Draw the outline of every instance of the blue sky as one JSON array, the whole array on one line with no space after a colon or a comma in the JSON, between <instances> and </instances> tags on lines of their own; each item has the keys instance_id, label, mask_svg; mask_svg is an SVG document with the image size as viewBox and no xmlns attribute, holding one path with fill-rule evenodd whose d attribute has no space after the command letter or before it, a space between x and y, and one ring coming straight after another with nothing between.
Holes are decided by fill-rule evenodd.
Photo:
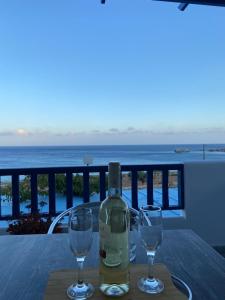
<instances>
[{"instance_id":1,"label":"blue sky","mask_svg":"<svg viewBox=\"0 0 225 300\"><path fill-rule=\"evenodd\" d=\"M0 6L0 145L51 145L106 144L209 143L224 143L225 135L225 8L190 5L185 12L179 12L176 4L143 0L108 0L107 5L101 5L99 0L15 0L13 1L1 1Z\"/></svg>"}]
</instances>

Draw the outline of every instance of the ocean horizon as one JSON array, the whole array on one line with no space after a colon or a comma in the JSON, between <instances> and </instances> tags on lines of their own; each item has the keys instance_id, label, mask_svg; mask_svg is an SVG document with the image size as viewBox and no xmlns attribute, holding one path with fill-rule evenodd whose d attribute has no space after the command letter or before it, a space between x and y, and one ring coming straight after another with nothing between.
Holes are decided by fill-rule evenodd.
<instances>
[{"instance_id":1,"label":"ocean horizon","mask_svg":"<svg viewBox=\"0 0 225 300\"><path fill-rule=\"evenodd\" d=\"M203 144L163 144L158 145L105 145L83 146L0 146L0 168L23 168L73 166L80 166L84 165L84 157L90 157L92 161L92 165L106 165L110 161L118 161L122 164L146 164L169 163L181 163L187 161L202 161L203 159L207 160L220 161L225 160L225 152L221 151L212 151L215 150L225 149L225 144L210 144L204 145L204 152L203 149ZM176 152L177 149L181 149L181 151Z\"/></svg>"}]
</instances>

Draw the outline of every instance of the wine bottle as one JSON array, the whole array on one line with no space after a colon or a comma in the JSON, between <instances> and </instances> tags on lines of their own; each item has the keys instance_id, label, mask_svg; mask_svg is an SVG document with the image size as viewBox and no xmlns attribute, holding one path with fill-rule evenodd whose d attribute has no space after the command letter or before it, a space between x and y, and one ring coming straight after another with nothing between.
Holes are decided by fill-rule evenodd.
<instances>
[{"instance_id":1,"label":"wine bottle","mask_svg":"<svg viewBox=\"0 0 225 300\"><path fill-rule=\"evenodd\" d=\"M116 162L109 163L108 188L108 196L102 203L100 207L99 216L100 254L100 268L99 272L100 280L100 289L106 296L121 296L125 294L129 291L129 247L128 243L129 217L129 209L126 202L121 197L121 187L120 180L121 176L120 169L120 164Z\"/></svg>"}]
</instances>

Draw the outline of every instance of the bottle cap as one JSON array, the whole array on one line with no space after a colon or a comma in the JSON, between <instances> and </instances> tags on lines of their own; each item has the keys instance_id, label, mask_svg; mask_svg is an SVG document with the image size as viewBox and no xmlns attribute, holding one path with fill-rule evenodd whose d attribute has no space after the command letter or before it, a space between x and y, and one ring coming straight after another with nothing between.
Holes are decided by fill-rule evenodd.
<instances>
[{"instance_id":1,"label":"bottle cap","mask_svg":"<svg viewBox=\"0 0 225 300\"><path fill-rule=\"evenodd\" d=\"M109 187L112 188L120 188L120 163L118 162L110 162L108 167L109 173Z\"/></svg>"}]
</instances>

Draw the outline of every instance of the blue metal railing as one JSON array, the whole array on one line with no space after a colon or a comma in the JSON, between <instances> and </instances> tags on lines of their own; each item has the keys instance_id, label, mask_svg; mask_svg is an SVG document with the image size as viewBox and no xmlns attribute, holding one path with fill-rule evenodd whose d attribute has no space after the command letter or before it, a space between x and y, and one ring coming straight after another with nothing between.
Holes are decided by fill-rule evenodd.
<instances>
[{"instance_id":1,"label":"blue metal railing","mask_svg":"<svg viewBox=\"0 0 225 300\"><path fill-rule=\"evenodd\" d=\"M100 201L104 200L106 196L106 174L108 171L108 166L77 166L73 167L61 167L39 168L2 169L0 169L0 176L10 176L12 184L12 214L6 216L1 214L1 209L0 212L0 220L18 218L21 216L20 207L20 188L19 176L30 176L31 206L31 213L38 213L38 175L47 174L48 176L48 184L49 210L48 215L54 216L60 213L56 211L56 188L55 179L57 174L65 174L66 184L66 208L73 206L73 174L83 174L83 201L86 203L90 201L90 192L89 181L91 173L99 174ZM160 164L158 165L121 165L121 172L129 172L131 176L131 203L133 208L138 209L138 171L145 171L147 175L147 183L146 188L147 192L146 199L147 204L154 204L154 172L160 172L162 176L162 210L173 210L184 209L184 169L182 164ZM171 203L169 195L169 172L176 171L178 184L177 186L178 192L178 200L176 204Z\"/></svg>"}]
</instances>

